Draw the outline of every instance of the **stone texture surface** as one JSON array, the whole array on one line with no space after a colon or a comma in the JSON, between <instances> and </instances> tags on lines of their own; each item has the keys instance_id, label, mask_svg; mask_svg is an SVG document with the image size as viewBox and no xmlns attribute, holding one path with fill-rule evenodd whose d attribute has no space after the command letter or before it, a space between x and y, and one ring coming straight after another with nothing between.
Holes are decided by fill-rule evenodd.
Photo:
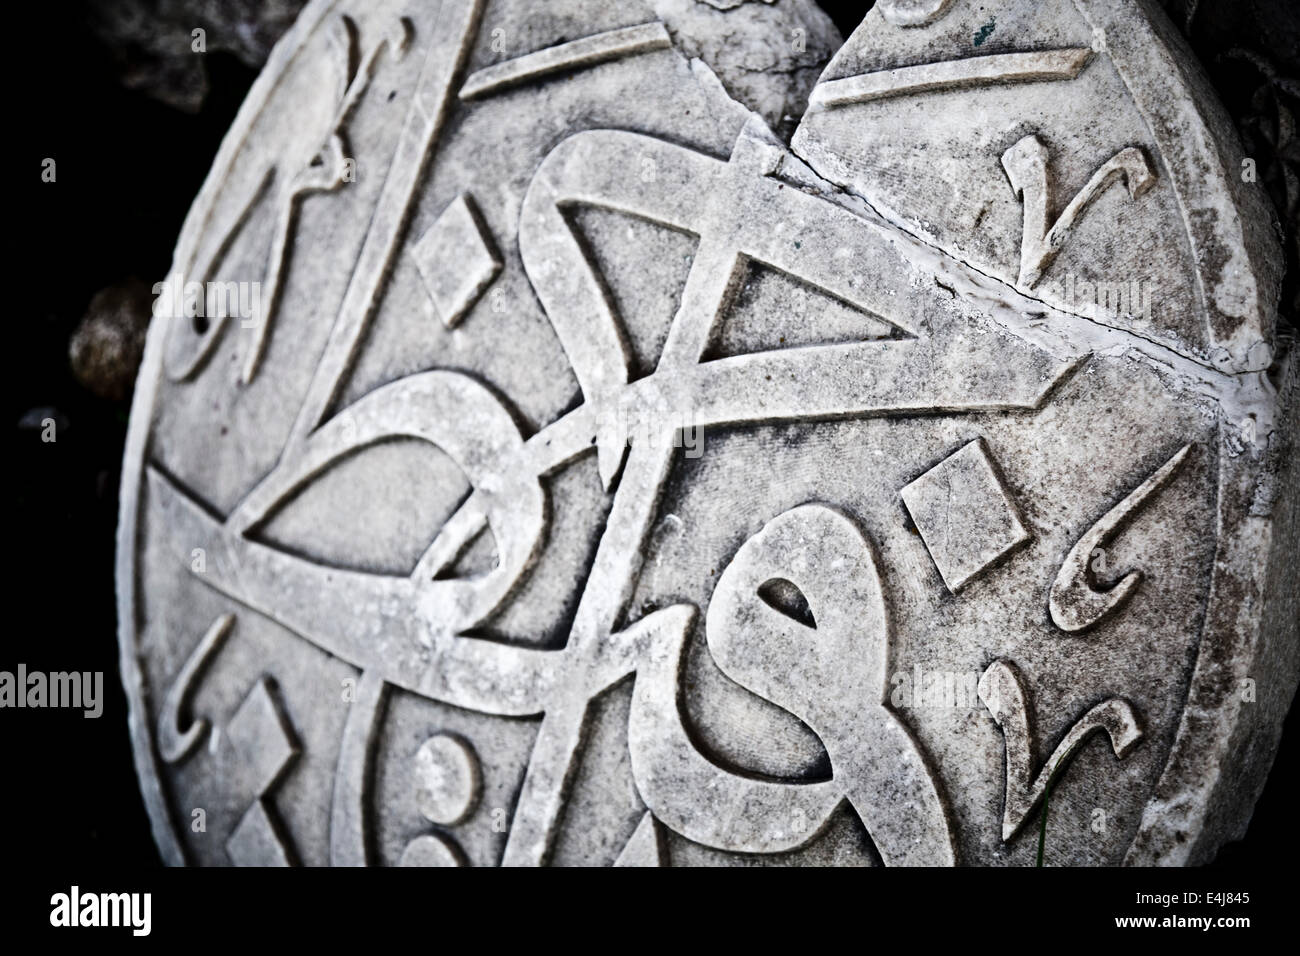
<instances>
[{"instance_id":1,"label":"stone texture surface","mask_svg":"<svg viewBox=\"0 0 1300 956\"><path fill-rule=\"evenodd\" d=\"M1246 825L1296 686L1296 364L1273 324L1281 265L1262 206L1228 176L1234 141L1158 10L1093 2L1094 30L1071 3L888 3L872 13L825 70L790 148L778 127L807 93L805 65L783 46L812 10L802 3L445 2L310 3L252 92L181 235L173 272L189 281L260 289L243 312L155 319L132 415L119 541L120 638L141 781L162 853L174 864L1030 865L1052 770L1049 864L1200 863ZM1180 309L1098 312L1043 289L1069 269L1081 283L1149 282ZM267 754L244 753L254 724ZM186 826L203 807L207 832Z\"/></svg>"},{"instance_id":2,"label":"stone texture surface","mask_svg":"<svg viewBox=\"0 0 1300 956\"><path fill-rule=\"evenodd\" d=\"M939 463L902 489L900 494L949 590L957 592L972 579L1028 540L1030 536L1021 523L1016 508L979 440L968 444Z\"/></svg>"},{"instance_id":3,"label":"stone texture surface","mask_svg":"<svg viewBox=\"0 0 1300 956\"><path fill-rule=\"evenodd\" d=\"M837 30L813 0L652 0L650 5L664 23L682 55L707 63L733 98L761 116L772 130L787 141L803 113L809 94L824 66L842 42Z\"/></svg>"},{"instance_id":4,"label":"stone texture surface","mask_svg":"<svg viewBox=\"0 0 1300 956\"><path fill-rule=\"evenodd\" d=\"M501 264L470 201L462 195L455 200L413 247L411 254L441 320L449 327L453 327L475 303L500 270ZM449 261L458 261L458 268L450 270L444 266Z\"/></svg>"},{"instance_id":5,"label":"stone texture surface","mask_svg":"<svg viewBox=\"0 0 1300 956\"><path fill-rule=\"evenodd\" d=\"M1085 314L1101 295L1102 320L1229 372L1267 370L1273 359L1270 341L1283 269L1266 194L1241 176L1244 157L1230 122L1179 37L1153 3L1117 0L1081 5L1065 0L1032 4L1009 1L957 5L929 27L893 28L877 7L827 70L827 81L868 74L888 84L868 99L814 104L794 145L827 178L860 194L882 214L978 268L1067 311ZM958 59L966 73L936 80L926 75L927 65ZM1025 51L1056 51L1060 63L1025 61ZM907 91L919 82L932 82L923 98ZM1079 102L1098 104L1080 115ZM1000 162L982 162L992 152Z\"/></svg>"}]
</instances>

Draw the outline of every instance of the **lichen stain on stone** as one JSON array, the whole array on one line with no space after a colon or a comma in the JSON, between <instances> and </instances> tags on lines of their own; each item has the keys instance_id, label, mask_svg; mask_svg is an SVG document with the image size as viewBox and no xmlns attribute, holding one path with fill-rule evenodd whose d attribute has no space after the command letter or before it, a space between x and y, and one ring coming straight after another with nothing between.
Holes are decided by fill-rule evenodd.
<instances>
[{"instance_id":1,"label":"lichen stain on stone","mask_svg":"<svg viewBox=\"0 0 1300 956\"><path fill-rule=\"evenodd\" d=\"M996 23L996 17L992 17L987 23L980 27L973 37L973 45L979 47L991 36L995 29Z\"/></svg>"}]
</instances>

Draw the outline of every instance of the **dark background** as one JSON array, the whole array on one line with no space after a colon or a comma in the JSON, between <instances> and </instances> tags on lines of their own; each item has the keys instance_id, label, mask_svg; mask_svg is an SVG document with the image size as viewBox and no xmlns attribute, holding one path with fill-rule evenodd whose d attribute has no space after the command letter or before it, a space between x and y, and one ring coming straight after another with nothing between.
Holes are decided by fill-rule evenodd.
<instances>
[{"instance_id":1,"label":"dark background","mask_svg":"<svg viewBox=\"0 0 1300 956\"><path fill-rule=\"evenodd\" d=\"M10 79L9 107L18 111L17 140L6 149L22 225L11 232L17 258L9 283L11 304L8 415L15 530L8 543L11 619L0 655L0 669L104 671L105 713L96 721L62 710L7 710L0 715L4 774L4 859L11 864L45 864L85 870L159 865L138 791L118 667L114 573L117 496L129 401L98 396L72 372L68 343L97 291L135 277L150 285L166 276L181 223L269 45L297 6L294 0L268 0L261 13L260 30L223 49L221 21L258 8L252 0L189 0L190 14L163 30L184 0L56 2L13 4L8 41L24 71ZM1285 119L1300 112L1300 4L1293 0L1165 0L1165 5L1196 51L1237 125L1288 230L1289 275L1282 313L1294 323L1296 308L1295 180L1300 174L1300 151ZM1299 845L1292 800L1300 734L1292 711L1274 769L1244 841L1225 847L1214 865L1239 872L1292 863ZM192 26L209 23L207 54L174 61L165 55ZM871 4L823 3L847 36ZM59 440L47 445L22 419L56 417ZM41 161L48 156L57 160L57 183L40 181Z\"/></svg>"}]
</instances>

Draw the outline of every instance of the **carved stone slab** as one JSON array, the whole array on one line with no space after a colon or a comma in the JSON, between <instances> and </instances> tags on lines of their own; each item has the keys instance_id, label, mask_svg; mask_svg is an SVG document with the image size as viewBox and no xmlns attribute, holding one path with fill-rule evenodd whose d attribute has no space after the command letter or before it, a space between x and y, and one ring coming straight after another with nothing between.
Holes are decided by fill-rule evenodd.
<instances>
[{"instance_id":1,"label":"carved stone slab","mask_svg":"<svg viewBox=\"0 0 1300 956\"><path fill-rule=\"evenodd\" d=\"M445 0L441 4L316 0L277 49L237 120L187 221L149 335L124 468L118 566L122 659L140 779L168 863L283 865L1033 864L1044 812L1046 863L1198 863L1245 827L1296 686L1296 367L1274 324L1280 258L1260 199L1234 177L1232 135L1157 11L1107 0L1042 3L882 0L844 46L811 2Z\"/></svg>"}]
</instances>

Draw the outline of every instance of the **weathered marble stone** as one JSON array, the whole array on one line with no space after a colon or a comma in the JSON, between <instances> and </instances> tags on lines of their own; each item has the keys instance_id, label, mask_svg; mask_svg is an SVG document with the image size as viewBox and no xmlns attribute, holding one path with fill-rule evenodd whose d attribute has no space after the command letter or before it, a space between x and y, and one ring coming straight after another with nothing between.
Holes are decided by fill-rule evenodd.
<instances>
[{"instance_id":1,"label":"weathered marble stone","mask_svg":"<svg viewBox=\"0 0 1300 956\"><path fill-rule=\"evenodd\" d=\"M454 0L434 3L312 2L259 78L188 219L149 335L124 470L119 558L122 659L142 788L168 862L356 865L1033 864L1047 808L1046 863L1199 863L1245 828L1297 684L1296 364L1273 322L1280 265L1264 207L1233 175L1233 138L1158 11L1112 3L881 2L825 69L790 147L779 130L832 36L809 3ZM1129 308L1081 307L1081 286L1122 286Z\"/></svg>"}]
</instances>

